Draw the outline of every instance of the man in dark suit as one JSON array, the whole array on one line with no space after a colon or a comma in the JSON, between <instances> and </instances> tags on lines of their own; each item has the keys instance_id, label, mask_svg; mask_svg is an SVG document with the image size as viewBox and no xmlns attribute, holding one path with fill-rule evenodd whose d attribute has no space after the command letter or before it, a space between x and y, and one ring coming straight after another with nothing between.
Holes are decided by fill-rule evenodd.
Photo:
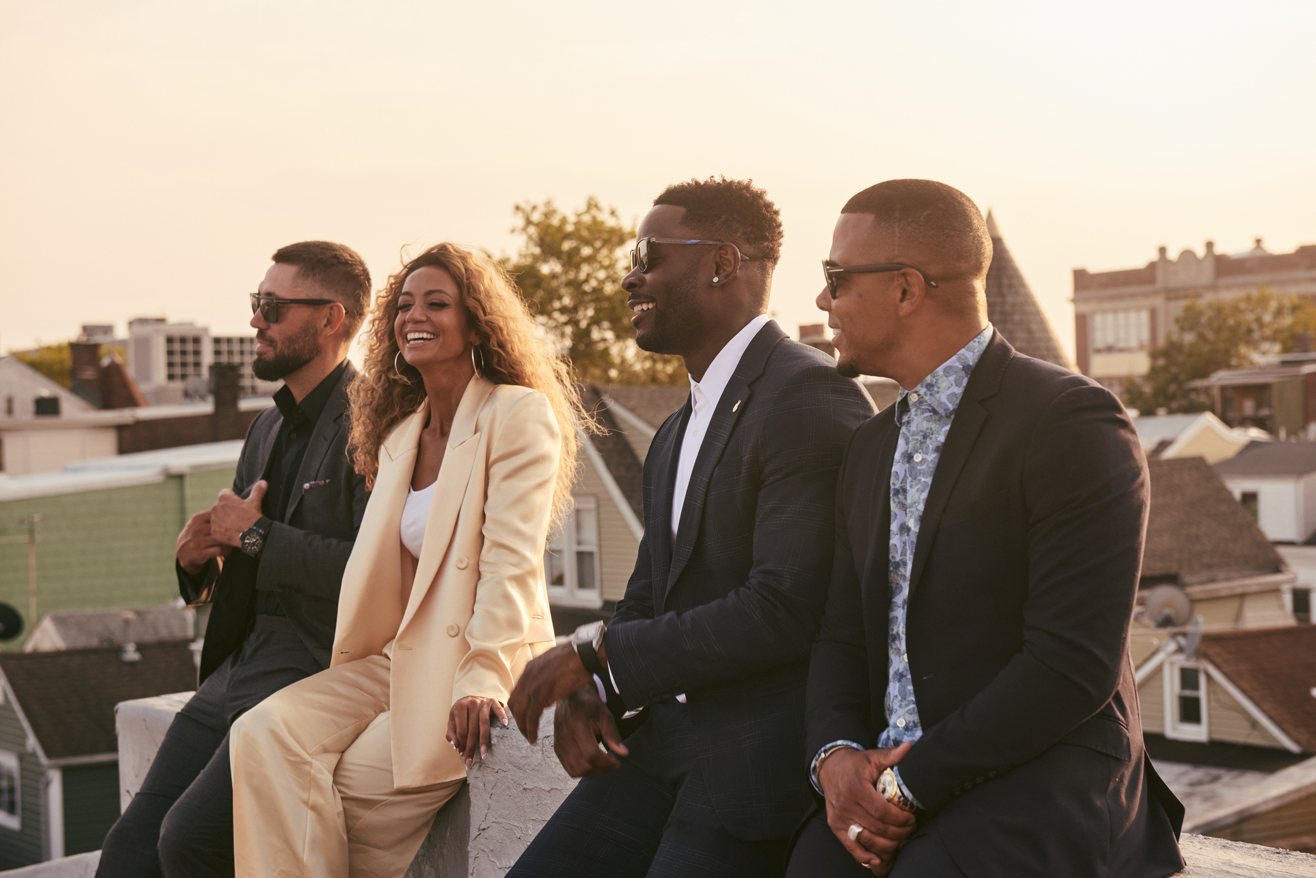
<instances>
[{"instance_id":1,"label":"man in dark suit","mask_svg":"<svg viewBox=\"0 0 1316 878\"><path fill-rule=\"evenodd\" d=\"M1144 458L1130 421L1112 393L1084 377L1017 353L988 323L984 289L992 246L980 212L962 192L932 181L894 179L852 197L836 226L819 307L828 312L842 372L889 376L902 386L897 402L855 432L838 481L836 551L826 612L809 670L807 757L820 804L798 834L788 873L791 877L884 874L929 878L1053 876L1165 876L1182 868L1176 838L1183 811L1145 758L1128 638L1146 524L1148 489Z\"/></svg>"},{"instance_id":2,"label":"man in dark suit","mask_svg":"<svg viewBox=\"0 0 1316 878\"><path fill-rule=\"evenodd\" d=\"M641 223L632 271L624 278L640 348L682 356L693 386L689 401L657 430L643 469L645 531L627 590L610 624L595 623L528 666L509 702L519 726L533 742L542 710L555 702L555 749L570 774L585 777L508 874L512 876L766 876L783 874L786 842L809 802L806 785L787 756L803 744L803 692L809 649L819 623L831 554L832 501L842 449L851 430L872 413L871 401L855 383L836 374L831 358L789 339L764 313L782 235L778 212L762 191L745 182L709 179L668 187ZM636 714L643 724L621 741L613 715Z\"/></svg>"},{"instance_id":3,"label":"man in dark suit","mask_svg":"<svg viewBox=\"0 0 1316 878\"><path fill-rule=\"evenodd\" d=\"M348 462L347 388L356 372L345 356L369 304L369 271L356 253L343 245L311 240L280 249L251 303L258 343L253 370L263 380L284 380L272 406L254 420L242 449L232 490L223 490L213 508L192 517L178 538L176 568L182 596L190 603L212 602L201 659L198 691L174 719L141 789L105 839L97 876L233 876L232 795L227 730L238 716L277 690L327 667L335 625L339 586L367 502L365 483Z\"/></svg>"}]
</instances>

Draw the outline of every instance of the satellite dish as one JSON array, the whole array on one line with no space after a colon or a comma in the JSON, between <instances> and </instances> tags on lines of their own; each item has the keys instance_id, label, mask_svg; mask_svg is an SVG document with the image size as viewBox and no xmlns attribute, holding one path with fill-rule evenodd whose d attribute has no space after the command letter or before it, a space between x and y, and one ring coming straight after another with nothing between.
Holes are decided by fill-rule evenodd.
<instances>
[{"instance_id":1,"label":"satellite dish","mask_svg":"<svg viewBox=\"0 0 1316 878\"><path fill-rule=\"evenodd\" d=\"M1147 592L1145 603L1147 617L1157 628L1172 627L1181 627L1187 624L1192 616L1193 603L1181 587L1171 584L1160 584Z\"/></svg>"},{"instance_id":2,"label":"satellite dish","mask_svg":"<svg viewBox=\"0 0 1316 878\"><path fill-rule=\"evenodd\" d=\"M17 638L23 631L23 621L17 610L12 606L6 603L0 602L0 641L8 641Z\"/></svg>"}]
</instances>

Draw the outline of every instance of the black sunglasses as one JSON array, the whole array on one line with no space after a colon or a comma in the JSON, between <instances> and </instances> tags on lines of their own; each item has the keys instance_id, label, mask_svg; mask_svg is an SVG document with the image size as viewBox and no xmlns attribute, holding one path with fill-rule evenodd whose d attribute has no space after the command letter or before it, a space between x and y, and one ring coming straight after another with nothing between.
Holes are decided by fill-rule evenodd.
<instances>
[{"instance_id":1,"label":"black sunglasses","mask_svg":"<svg viewBox=\"0 0 1316 878\"><path fill-rule=\"evenodd\" d=\"M302 305L317 306L335 304L337 300L317 298L295 299L286 299L254 293L250 293L250 300L253 315L259 310L263 320L272 325L278 323L280 318L279 307L283 305Z\"/></svg>"},{"instance_id":2,"label":"black sunglasses","mask_svg":"<svg viewBox=\"0 0 1316 878\"><path fill-rule=\"evenodd\" d=\"M836 277L840 275L852 273L868 273L891 272L909 269L918 272L928 286L938 289L938 284L930 279L918 268L904 264L896 263L889 263L869 264L844 267L837 265L828 259L823 259L822 264L826 286L833 300L837 297L838 292Z\"/></svg>"},{"instance_id":3,"label":"black sunglasses","mask_svg":"<svg viewBox=\"0 0 1316 878\"><path fill-rule=\"evenodd\" d=\"M630 251L631 269L639 268L642 273L648 273L650 266L650 245L654 243L664 244L693 245L731 246L741 261L753 261L752 257L746 256L732 243L720 241L695 239L673 239L649 237L637 239L635 248Z\"/></svg>"}]
</instances>

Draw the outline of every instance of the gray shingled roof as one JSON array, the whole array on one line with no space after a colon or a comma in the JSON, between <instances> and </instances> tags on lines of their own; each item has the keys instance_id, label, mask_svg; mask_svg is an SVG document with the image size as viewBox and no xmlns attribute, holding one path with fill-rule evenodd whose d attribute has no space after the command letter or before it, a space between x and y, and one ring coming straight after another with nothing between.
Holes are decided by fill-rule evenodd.
<instances>
[{"instance_id":1,"label":"gray shingled roof","mask_svg":"<svg viewBox=\"0 0 1316 878\"><path fill-rule=\"evenodd\" d=\"M582 401L586 409L593 412L605 432L600 435L589 436L590 441L599 454L612 477L625 497L636 517L642 520L644 516L642 491L643 465L624 436L622 429L613 413L608 408L607 403L598 387L589 384L580 386Z\"/></svg>"},{"instance_id":2,"label":"gray shingled roof","mask_svg":"<svg viewBox=\"0 0 1316 878\"><path fill-rule=\"evenodd\" d=\"M1277 442L1253 441L1246 446L1234 457L1215 464L1216 472L1226 476L1299 476L1316 471L1316 443L1306 442Z\"/></svg>"},{"instance_id":3,"label":"gray shingled roof","mask_svg":"<svg viewBox=\"0 0 1316 878\"><path fill-rule=\"evenodd\" d=\"M633 414L647 423L655 430L662 425L666 418L683 406L690 394L690 387L688 383L675 386L630 386L614 385L597 388L601 394L615 401Z\"/></svg>"},{"instance_id":4,"label":"gray shingled roof","mask_svg":"<svg viewBox=\"0 0 1316 878\"><path fill-rule=\"evenodd\" d=\"M989 210L987 221L994 250L986 281L986 295L989 319L1001 334L1015 349L1028 356L1047 361L1071 370L1075 370L1004 242Z\"/></svg>"},{"instance_id":5,"label":"gray shingled roof","mask_svg":"<svg viewBox=\"0 0 1316 878\"><path fill-rule=\"evenodd\" d=\"M194 621L192 612L183 607L157 606L129 610L115 609L63 611L46 614L34 629L23 651L47 651L51 649L67 649L121 644L125 633L123 617L124 612L132 612L136 618L132 621L130 631L131 639L137 644L188 639L194 635Z\"/></svg>"},{"instance_id":6,"label":"gray shingled roof","mask_svg":"<svg viewBox=\"0 0 1316 878\"><path fill-rule=\"evenodd\" d=\"M1237 501L1216 472L1200 457L1149 460L1151 499L1147 537L1142 570L1142 579L1175 577L1181 584L1188 585L1279 572L1283 566L1282 558L1251 517Z\"/></svg>"},{"instance_id":7,"label":"gray shingled roof","mask_svg":"<svg viewBox=\"0 0 1316 878\"><path fill-rule=\"evenodd\" d=\"M31 653L0 652L0 668L46 757L52 760L117 752L114 706L121 701L192 690L196 687L197 671L188 640L139 645L140 659L134 663L121 661L118 646Z\"/></svg>"}]
</instances>

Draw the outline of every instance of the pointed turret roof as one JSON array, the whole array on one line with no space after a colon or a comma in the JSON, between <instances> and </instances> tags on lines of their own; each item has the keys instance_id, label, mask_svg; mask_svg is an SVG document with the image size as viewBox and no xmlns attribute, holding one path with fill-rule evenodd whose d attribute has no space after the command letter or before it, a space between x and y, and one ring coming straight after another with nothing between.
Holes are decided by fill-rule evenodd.
<instances>
[{"instance_id":1,"label":"pointed turret roof","mask_svg":"<svg viewBox=\"0 0 1316 878\"><path fill-rule=\"evenodd\" d=\"M989 319L1005 338L1023 354L1075 370L1004 242L990 208L986 218L987 227L993 243L993 258L986 278L986 295Z\"/></svg>"}]
</instances>

